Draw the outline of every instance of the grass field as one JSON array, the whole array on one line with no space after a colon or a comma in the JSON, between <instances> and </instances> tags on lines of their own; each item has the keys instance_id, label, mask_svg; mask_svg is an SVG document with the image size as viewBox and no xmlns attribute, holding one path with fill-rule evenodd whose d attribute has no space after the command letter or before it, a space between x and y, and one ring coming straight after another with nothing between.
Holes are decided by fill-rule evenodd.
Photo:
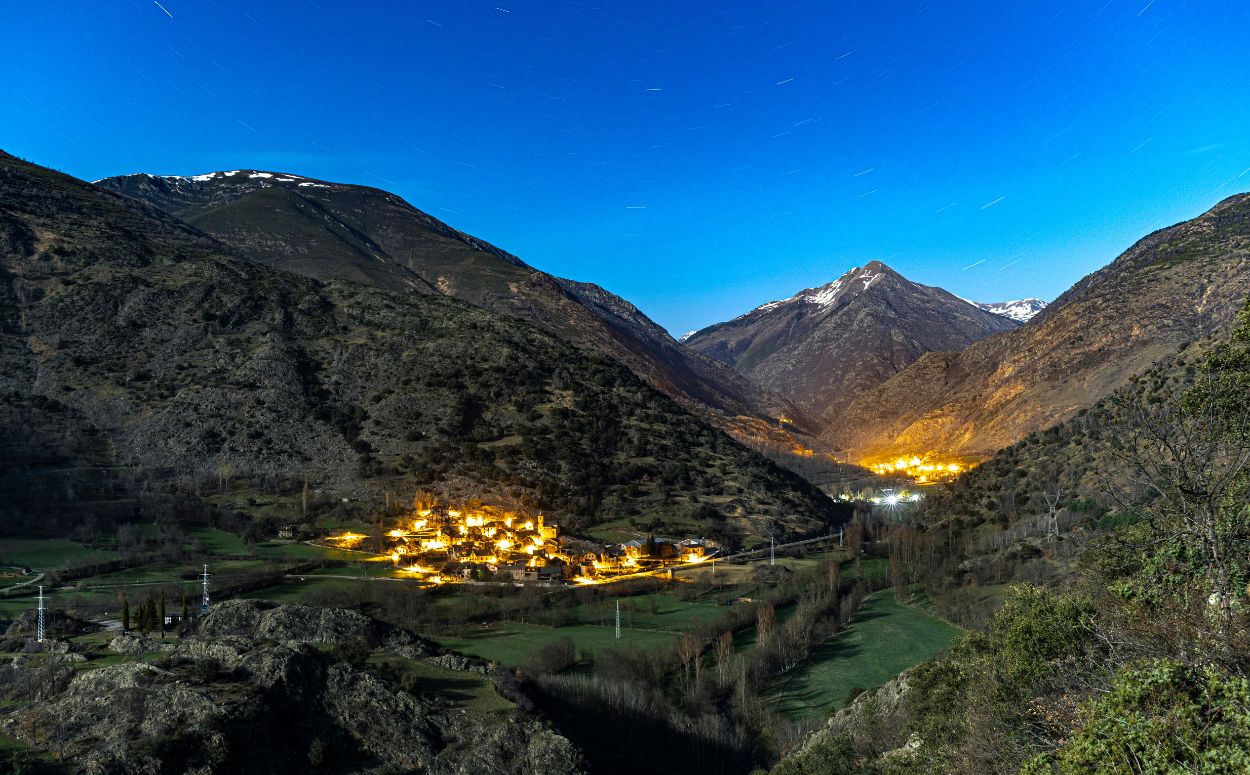
<instances>
[{"instance_id":1,"label":"grass field","mask_svg":"<svg viewBox=\"0 0 1250 775\"><path fill-rule=\"evenodd\" d=\"M48 591L45 596L46 608L67 610L75 608L83 604L104 604L110 606L110 612L115 612L120 606L120 595L118 590L102 590L98 591ZM33 586L29 592L15 593L13 597L0 598L0 621L11 621L20 616L24 611L33 610L37 607L36 599L37 591Z\"/></svg>"},{"instance_id":2,"label":"grass field","mask_svg":"<svg viewBox=\"0 0 1250 775\"><path fill-rule=\"evenodd\" d=\"M275 541L260 542L256 546L256 555L261 558L288 561L300 561L326 559L353 562L361 561L362 555L346 552L331 548L290 541Z\"/></svg>"},{"instance_id":3,"label":"grass field","mask_svg":"<svg viewBox=\"0 0 1250 775\"><path fill-rule=\"evenodd\" d=\"M716 603L703 601L684 602L669 594L648 594L621 598L621 615L623 627L630 628L662 630L673 632L684 632L697 622L712 620L722 615L726 609ZM595 603L578 606L576 612L577 622L585 624L612 626L615 618L615 600L610 598Z\"/></svg>"},{"instance_id":4,"label":"grass field","mask_svg":"<svg viewBox=\"0 0 1250 775\"><path fill-rule=\"evenodd\" d=\"M374 665L385 663L398 670L412 675L417 681L417 691L434 693L464 709L486 713L498 711L511 711L515 706L497 692L492 681L477 673L447 670L422 660L413 660L390 655L376 655L368 660Z\"/></svg>"},{"instance_id":5,"label":"grass field","mask_svg":"<svg viewBox=\"0 0 1250 775\"><path fill-rule=\"evenodd\" d=\"M679 569L678 574L679 579L719 584L748 584L754 580L756 568L770 565L766 554L762 559L739 560L732 563L706 561L696 566ZM813 570L826 560L827 552L800 557L776 557L775 565L787 568L796 573ZM843 564L844 575L850 565Z\"/></svg>"},{"instance_id":6,"label":"grass field","mask_svg":"<svg viewBox=\"0 0 1250 775\"><path fill-rule=\"evenodd\" d=\"M277 603L308 603L314 601L323 593L357 590L363 585L371 582L350 578L313 577L302 580L296 579L289 579L279 585L241 594L241 598L265 600Z\"/></svg>"},{"instance_id":7,"label":"grass field","mask_svg":"<svg viewBox=\"0 0 1250 775\"><path fill-rule=\"evenodd\" d=\"M69 540L5 538L0 540L0 564L26 566L38 571L53 571L60 570L89 562L115 559L116 555L111 552L89 548Z\"/></svg>"},{"instance_id":8,"label":"grass field","mask_svg":"<svg viewBox=\"0 0 1250 775\"><path fill-rule=\"evenodd\" d=\"M88 587L94 586L141 583L176 583L182 581L194 581L199 579L203 565L195 562L153 563L75 580L74 585ZM217 559L209 562L210 576L223 581L235 576L277 569L282 565L262 560L244 559Z\"/></svg>"},{"instance_id":9,"label":"grass field","mask_svg":"<svg viewBox=\"0 0 1250 775\"><path fill-rule=\"evenodd\" d=\"M513 666L523 665L532 652L544 645L566 637L571 638L579 652L594 652L605 649L636 648L645 649L670 642L680 636L675 633L636 629L623 629L621 640L614 639L614 628L605 626L583 625L556 627L519 623L501 623L496 625L469 628L463 636L440 636L433 638L446 648L462 653Z\"/></svg>"},{"instance_id":10,"label":"grass field","mask_svg":"<svg viewBox=\"0 0 1250 775\"><path fill-rule=\"evenodd\" d=\"M218 556L226 556L245 557L249 556L248 548L242 539L231 533L211 527L195 527L185 531L186 537L197 541L205 553Z\"/></svg>"},{"instance_id":11,"label":"grass field","mask_svg":"<svg viewBox=\"0 0 1250 775\"><path fill-rule=\"evenodd\" d=\"M852 624L816 648L808 658L769 686L766 696L775 709L794 719L825 717L830 711L843 707L852 688L868 689L880 686L898 674L935 654L947 646L958 631L955 627L913 606L900 604L891 592L885 590L870 597Z\"/></svg>"}]
</instances>

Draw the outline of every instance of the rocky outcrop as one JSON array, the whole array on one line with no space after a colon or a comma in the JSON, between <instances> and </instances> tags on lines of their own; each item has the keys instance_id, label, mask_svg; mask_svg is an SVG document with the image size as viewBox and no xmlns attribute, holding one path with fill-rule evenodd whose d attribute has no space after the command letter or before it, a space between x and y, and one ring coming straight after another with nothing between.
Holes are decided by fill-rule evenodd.
<instances>
[{"instance_id":1,"label":"rocky outcrop","mask_svg":"<svg viewBox=\"0 0 1250 775\"><path fill-rule=\"evenodd\" d=\"M822 728L811 735L797 748L795 753L802 753L837 735L846 734L854 736L868 734L875 728L883 725L889 728L897 728L905 711L905 703L910 687L910 670L897 676L881 686L861 693L848 706L837 711Z\"/></svg>"},{"instance_id":2,"label":"rocky outcrop","mask_svg":"<svg viewBox=\"0 0 1250 775\"><path fill-rule=\"evenodd\" d=\"M909 759L923 744L920 738L906 732L908 694L910 690L909 671L901 674L880 687L862 693L846 707L836 712L823 727L816 730L785 756L779 769L789 773L794 772L820 771L820 763L828 749L837 749L843 740L856 751L880 764L892 763L901 772L911 772ZM896 771L885 766L882 771Z\"/></svg>"},{"instance_id":3,"label":"rocky outcrop","mask_svg":"<svg viewBox=\"0 0 1250 775\"><path fill-rule=\"evenodd\" d=\"M124 633L116 636L109 641L109 649L119 654L130 655L137 655L171 650L175 642L171 640L161 640L128 633Z\"/></svg>"},{"instance_id":4,"label":"rocky outcrop","mask_svg":"<svg viewBox=\"0 0 1250 775\"><path fill-rule=\"evenodd\" d=\"M357 641L378 645L390 628L356 611L294 604L273 606L255 600L235 599L214 605L209 612L198 624L198 633L209 638L232 636L245 637L255 641L272 641L286 643L312 643L336 645Z\"/></svg>"},{"instance_id":5,"label":"rocky outcrop","mask_svg":"<svg viewBox=\"0 0 1250 775\"><path fill-rule=\"evenodd\" d=\"M0 719L6 733L29 744L59 751L74 772L213 773L260 773L308 771L417 771L450 775L488 772L553 775L581 772L580 755L568 741L536 721L521 717L479 716L436 694L413 694L364 664L339 661L324 645L372 636L376 654L388 655L387 642L411 648L395 631L355 612L299 606L262 607L244 602L218 605L197 633L182 640L171 653L152 662L134 661L78 672L53 666L7 666L0 669L0 692L19 685L48 687L40 701L8 710ZM259 632L279 637L257 638Z\"/></svg>"},{"instance_id":6,"label":"rocky outcrop","mask_svg":"<svg viewBox=\"0 0 1250 775\"><path fill-rule=\"evenodd\" d=\"M498 672L496 664L450 652L436 656L427 658L426 661L438 667L449 670L464 672L473 672L485 675L492 675Z\"/></svg>"}]
</instances>

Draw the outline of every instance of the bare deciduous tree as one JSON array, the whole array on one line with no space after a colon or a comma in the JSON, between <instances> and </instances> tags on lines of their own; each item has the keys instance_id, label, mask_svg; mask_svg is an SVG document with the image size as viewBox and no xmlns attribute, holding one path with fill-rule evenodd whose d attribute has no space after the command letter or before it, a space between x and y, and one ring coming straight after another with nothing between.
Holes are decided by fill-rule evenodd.
<instances>
[{"instance_id":1,"label":"bare deciduous tree","mask_svg":"<svg viewBox=\"0 0 1250 775\"><path fill-rule=\"evenodd\" d=\"M1126 419L1103 436L1104 446L1121 464L1130 484L1112 490L1121 493L1121 509L1137 511L1147 518L1151 529L1149 544L1139 548L1148 556L1169 545L1177 556L1173 563L1180 571L1182 588L1176 594L1202 600L1215 627L1214 640L1227 639L1235 621L1235 600L1245 592L1250 537L1250 403L1219 400L1218 391L1175 388L1162 397L1139 391L1121 404ZM1200 379L1210 381L1216 379L1208 373Z\"/></svg>"}]
</instances>

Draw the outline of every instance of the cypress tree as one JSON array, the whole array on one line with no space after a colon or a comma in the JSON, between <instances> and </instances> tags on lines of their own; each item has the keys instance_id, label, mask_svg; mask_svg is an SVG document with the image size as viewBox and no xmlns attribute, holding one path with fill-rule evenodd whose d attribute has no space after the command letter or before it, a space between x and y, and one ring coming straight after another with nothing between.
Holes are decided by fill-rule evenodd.
<instances>
[{"instance_id":1,"label":"cypress tree","mask_svg":"<svg viewBox=\"0 0 1250 775\"><path fill-rule=\"evenodd\" d=\"M122 616L122 629L124 633L130 630L130 609L128 599L123 595Z\"/></svg>"}]
</instances>

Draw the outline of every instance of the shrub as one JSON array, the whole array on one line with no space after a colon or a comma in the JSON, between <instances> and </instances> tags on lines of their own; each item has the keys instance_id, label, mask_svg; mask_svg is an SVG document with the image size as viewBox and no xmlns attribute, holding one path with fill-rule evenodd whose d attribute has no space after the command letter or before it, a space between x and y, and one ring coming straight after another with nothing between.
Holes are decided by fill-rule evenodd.
<instances>
[{"instance_id":1,"label":"shrub","mask_svg":"<svg viewBox=\"0 0 1250 775\"><path fill-rule=\"evenodd\" d=\"M1133 773L1198 772L1220 775L1250 772L1250 684L1245 677L1230 677L1213 668L1189 666L1170 660L1160 660L1125 668L1116 675L1110 692L1087 703L1082 709L1080 726L1055 754L1035 757L1021 771L1026 775L1040 775L1053 772Z\"/></svg>"},{"instance_id":2,"label":"shrub","mask_svg":"<svg viewBox=\"0 0 1250 775\"><path fill-rule=\"evenodd\" d=\"M547 675L561 672L574 664L576 660L576 652L575 645L572 639L568 637L563 637L543 645L530 654L526 661L526 668L535 675Z\"/></svg>"}]
</instances>

